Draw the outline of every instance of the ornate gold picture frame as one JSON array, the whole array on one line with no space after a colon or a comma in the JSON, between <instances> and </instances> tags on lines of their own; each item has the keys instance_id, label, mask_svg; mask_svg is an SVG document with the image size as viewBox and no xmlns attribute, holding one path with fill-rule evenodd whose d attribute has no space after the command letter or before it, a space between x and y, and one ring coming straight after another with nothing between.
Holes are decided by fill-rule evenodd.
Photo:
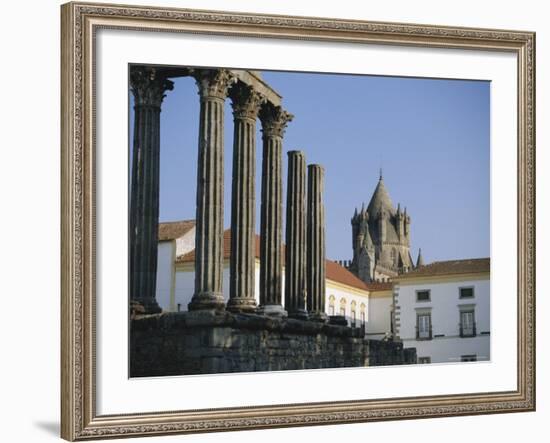
<instances>
[{"instance_id":1,"label":"ornate gold picture frame","mask_svg":"<svg viewBox=\"0 0 550 443\"><path fill-rule=\"evenodd\" d=\"M61 436L70 441L104 438L268 428L511 412L535 410L535 35L531 32L447 27L443 26L372 22L336 19L296 17L85 3L74 2L61 7L62 36L61 49L62 96L61 133L62 146L61 209L62 267L61 340ZM126 32L151 32L306 41L364 45L369 44L416 48L463 49L514 54L517 59L517 287L508 289L517 295L517 390L376 399L311 402L270 405L254 405L186 410L164 410L140 413L129 410L119 414L101 415L97 413L96 355L96 251L99 246L96 234L96 188L99 178L96 166L96 34L101 28Z\"/></svg>"}]
</instances>

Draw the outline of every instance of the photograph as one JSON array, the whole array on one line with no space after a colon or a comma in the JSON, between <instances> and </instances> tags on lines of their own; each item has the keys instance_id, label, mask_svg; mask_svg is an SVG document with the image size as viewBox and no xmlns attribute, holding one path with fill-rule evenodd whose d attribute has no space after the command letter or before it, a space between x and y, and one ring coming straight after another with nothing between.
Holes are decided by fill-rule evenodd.
<instances>
[{"instance_id":1,"label":"photograph","mask_svg":"<svg viewBox=\"0 0 550 443\"><path fill-rule=\"evenodd\" d=\"M550 355L541 350L550 338L550 297L545 295L544 263L550 262L549 216L550 160L550 105L550 27L545 2L398 0L387 2L280 0L133 0L128 4L102 0L31 0L5 3L2 27L3 83L1 206L4 299L16 304L2 316L2 442L37 443L111 441L207 443L333 443L405 440L409 443L538 443L548 432L550 383L540 374L550 373Z\"/></svg>"},{"instance_id":2,"label":"photograph","mask_svg":"<svg viewBox=\"0 0 550 443\"><path fill-rule=\"evenodd\" d=\"M149 436L344 424L534 411L535 407L535 248L535 30L497 21L492 13L460 24L434 16L430 20L375 16L356 3L341 17L336 9L317 16L317 7L281 14L257 8L227 11L144 4L138 6L73 2L62 5L60 20L61 127L60 200L61 274L60 345L61 436L68 440Z\"/></svg>"},{"instance_id":3,"label":"photograph","mask_svg":"<svg viewBox=\"0 0 550 443\"><path fill-rule=\"evenodd\" d=\"M129 188L128 202L129 264L129 377L141 377L425 364L466 364L491 360L490 161L491 81L478 80L239 69L228 67L129 64L128 69L128 166Z\"/></svg>"}]
</instances>

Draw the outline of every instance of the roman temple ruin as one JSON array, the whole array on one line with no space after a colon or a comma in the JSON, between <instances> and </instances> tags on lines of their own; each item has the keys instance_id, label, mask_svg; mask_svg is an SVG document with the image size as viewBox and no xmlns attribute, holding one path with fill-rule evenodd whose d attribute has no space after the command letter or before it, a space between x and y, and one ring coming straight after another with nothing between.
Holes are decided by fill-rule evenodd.
<instances>
[{"instance_id":1,"label":"roman temple ruin","mask_svg":"<svg viewBox=\"0 0 550 443\"><path fill-rule=\"evenodd\" d=\"M129 233L130 251L130 376L145 376L357 366L411 363L416 361L414 349L404 350L401 343L367 340L361 328L344 325L325 313L325 245L324 168L320 165L306 165L305 152L289 150L286 208L286 246L283 248L283 144L286 127L294 117L284 108L281 96L268 85L257 71L203 68L134 66L130 68L130 85L134 98L135 127L132 160ZM197 174L194 264L194 292L185 312L164 312L156 301L157 252L159 230L160 116L163 97L175 86L171 79L190 76L196 82L200 103ZM224 104L229 98L233 111L233 138L229 298L226 303L222 292L224 249ZM259 119L262 133L262 161L260 203L260 249L259 304L254 295L255 282L256 124Z\"/></svg>"}]
</instances>

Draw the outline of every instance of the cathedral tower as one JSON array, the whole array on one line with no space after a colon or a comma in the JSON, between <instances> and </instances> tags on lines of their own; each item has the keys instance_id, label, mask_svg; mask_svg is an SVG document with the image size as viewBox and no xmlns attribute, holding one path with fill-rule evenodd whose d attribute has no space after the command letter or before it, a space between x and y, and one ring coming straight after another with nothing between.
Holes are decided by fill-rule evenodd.
<instances>
[{"instance_id":1,"label":"cathedral tower","mask_svg":"<svg viewBox=\"0 0 550 443\"><path fill-rule=\"evenodd\" d=\"M349 269L365 282L384 280L396 276L413 268L413 261L410 254L410 218L406 210L402 211L400 204L395 209L392 203L381 174L378 183L367 208L363 206L360 212L356 210L351 220L352 228L353 259Z\"/></svg>"}]
</instances>

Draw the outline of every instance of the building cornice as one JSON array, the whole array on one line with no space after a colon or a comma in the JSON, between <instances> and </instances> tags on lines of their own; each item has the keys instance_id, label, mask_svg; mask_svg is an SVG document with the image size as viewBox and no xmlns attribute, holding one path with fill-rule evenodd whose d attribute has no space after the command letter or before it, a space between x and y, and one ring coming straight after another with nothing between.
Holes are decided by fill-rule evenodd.
<instances>
[{"instance_id":1,"label":"building cornice","mask_svg":"<svg viewBox=\"0 0 550 443\"><path fill-rule=\"evenodd\" d=\"M369 297L372 298L381 298L392 297L393 295L393 290L391 289L387 290L381 291L375 291L369 292Z\"/></svg>"},{"instance_id":2,"label":"building cornice","mask_svg":"<svg viewBox=\"0 0 550 443\"><path fill-rule=\"evenodd\" d=\"M327 285L353 293L362 297L368 298L371 292L366 289L365 290L344 284L328 278L326 279ZM194 262L176 262L175 267L176 271L193 272L194 270ZM223 267L225 268L229 267L229 259L224 259ZM255 265L258 269L260 264L259 259L255 259ZM283 267L283 273L284 271L284 265Z\"/></svg>"},{"instance_id":3,"label":"building cornice","mask_svg":"<svg viewBox=\"0 0 550 443\"><path fill-rule=\"evenodd\" d=\"M392 278L392 282L397 285L402 286L415 285L421 283L431 283L456 282L479 280L490 280L490 272L483 272L481 273L475 273L453 274L443 275L421 276L412 276L402 275Z\"/></svg>"},{"instance_id":4,"label":"building cornice","mask_svg":"<svg viewBox=\"0 0 550 443\"><path fill-rule=\"evenodd\" d=\"M370 294L368 290L364 290L347 285L327 278L326 280L327 284L333 287L347 291L363 297L368 298Z\"/></svg>"}]
</instances>

